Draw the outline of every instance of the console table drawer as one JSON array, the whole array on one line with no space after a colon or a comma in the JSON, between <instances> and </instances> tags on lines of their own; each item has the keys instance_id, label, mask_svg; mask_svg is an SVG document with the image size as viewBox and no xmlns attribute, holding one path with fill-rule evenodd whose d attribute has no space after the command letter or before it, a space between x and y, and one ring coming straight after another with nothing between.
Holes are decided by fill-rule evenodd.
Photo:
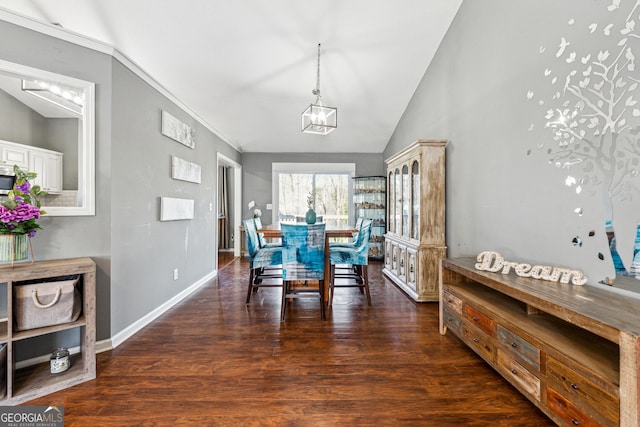
<instances>
[{"instance_id":1,"label":"console table drawer","mask_svg":"<svg viewBox=\"0 0 640 427\"><path fill-rule=\"evenodd\" d=\"M494 363L496 351L495 347L488 337L463 324L462 329L462 338L472 349L490 363Z\"/></svg>"},{"instance_id":2,"label":"console table drawer","mask_svg":"<svg viewBox=\"0 0 640 427\"><path fill-rule=\"evenodd\" d=\"M490 318L481 313L473 307L465 303L464 308L464 315L466 319L470 322L476 327L491 336L496 336L496 325L493 319Z\"/></svg>"},{"instance_id":3,"label":"console table drawer","mask_svg":"<svg viewBox=\"0 0 640 427\"><path fill-rule=\"evenodd\" d=\"M458 315L454 314L449 307L445 306L443 311L444 323L446 327L451 329L460 337L462 332L461 329L461 320Z\"/></svg>"},{"instance_id":4,"label":"console table drawer","mask_svg":"<svg viewBox=\"0 0 640 427\"><path fill-rule=\"evenodd\" d=\"M540 366L540 350L515 333L499 324L497 328L498 340L507 349L525 362L539 370Z\"/></svg>"},{"instance_id":5,"label":"console table drawer","mask_svg":"<svg viewBox=\"0 0 640 427\"><path fill-rule=\"evenodd\" d=\"M462 315L462 300L448 291L443 291L443 299L446 307L449 307L451 310L459 315Z\"/></svg>"},{"instance_id":6,"label":"console table drawer","mask_svg":"<svg viewBox=\"0 0 640 427\"><path fill-rule=\"evenodd\" d=\"M540 396L541 390L540 383L540 379L512 358L506 353L499 349L497 350L498 370L511 382L517 384L528 393L533 396L534 396L537 401L540 401Z\"/></svg>"},{"instance_id":7,"label":"console table drawer","mask_svg":"<svg viewBox=\"0 0 640 427\"><path fill-rule=\"evenodd\" d=\"M547 401L547 406L567 424L567 425L572 426L572 425L585 427L602 427L569 401L554 390L548 387L546 388Z\"/></svg>"},{"instance_id":8,"label":"console table drawer","mask_svg":"<svg viewBox=\"0 0 640 427\"><path fill-rule=\"evenodd\" d=\"M591 381L552 357L548 357L547 362L547 376L548 384L569 400L576 406L581 408L585 413L595 413L604 418L603 421L607 421L608 425L619 425L619 409L620 403L617 397L612 395Z\"/></svg>"}]
</instances>

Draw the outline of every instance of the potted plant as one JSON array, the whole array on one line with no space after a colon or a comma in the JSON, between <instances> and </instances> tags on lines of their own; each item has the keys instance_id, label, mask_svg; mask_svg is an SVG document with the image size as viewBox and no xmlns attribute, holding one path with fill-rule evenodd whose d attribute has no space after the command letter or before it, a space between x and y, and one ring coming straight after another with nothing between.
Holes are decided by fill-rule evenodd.
<instances>
[{"instance_id":1,"label":"potted plant","mask_svg":"<svg viewBox=\"0 0 640 427\"><path fill-rule=\"evenodd\" d=\"M34 180L38 174L31 172L24 172L15 164L13 169L16 179L13 189L9 191L6 199L0 205L0 261L10 261L26 259L28 255L28 239L34 236L37 230L41 228L37 221L47 212L42 210L39 198L47 194L37 185L31 186L29 180Z\"/></svg>"}]
</instances>

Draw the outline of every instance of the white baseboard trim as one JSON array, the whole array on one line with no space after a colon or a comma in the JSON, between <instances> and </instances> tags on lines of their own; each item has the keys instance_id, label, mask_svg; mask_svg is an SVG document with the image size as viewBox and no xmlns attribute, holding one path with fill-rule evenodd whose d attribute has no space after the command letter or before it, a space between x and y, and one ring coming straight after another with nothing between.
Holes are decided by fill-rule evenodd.
<instances>
[{"instance_id":1,"label":"white baseboard trim","mask_svg":"<svg viewBox=\"0 0 640 427\"><path fill-rule=\"evenodd\" d=\"M217 276L217 270L213 270L211 273L199 280L191 286L175 296L157 308L129 326L111 337L111 349L115 348L163 314L168 310L192 293L204 285L209 281Z\"/></svg>"},{"instance_id":2,"label":"white baseboard trim","mask_svg":"<svg viewBox=\"0 0 640 427\"><path fill-rule=\"evenodd\" d=\"M107 338L109 339L101 340L96 342L96 352L97 354L103 352L108 351L113 349L112 342L111 338Z\"/></svg>"}]
</instances>

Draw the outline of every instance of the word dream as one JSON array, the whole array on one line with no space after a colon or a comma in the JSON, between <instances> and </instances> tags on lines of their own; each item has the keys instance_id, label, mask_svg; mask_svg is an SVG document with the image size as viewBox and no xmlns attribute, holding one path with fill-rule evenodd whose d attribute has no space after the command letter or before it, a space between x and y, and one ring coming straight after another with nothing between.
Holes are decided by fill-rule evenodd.
<instances>
[{"instance_id":1,"label":"word dream","mask_svg":"<svg viewBox=\"0 0 640 427\"><path fill-rule=\"evenodd\" d=\"M574 285L583 285L587 282L588 278L583 276L582 272L578 270L540 265L532 265L524 263L519 263L507 261L497 252L485 251L478 254L477 259L478 263L475 264L475 268L482 271L497 272L502 270L502 274L508 274L513 267L516 274L521 277L527 277L555 282L559 282L567 284L570 282Z\"/></svg>"}]
</instances>

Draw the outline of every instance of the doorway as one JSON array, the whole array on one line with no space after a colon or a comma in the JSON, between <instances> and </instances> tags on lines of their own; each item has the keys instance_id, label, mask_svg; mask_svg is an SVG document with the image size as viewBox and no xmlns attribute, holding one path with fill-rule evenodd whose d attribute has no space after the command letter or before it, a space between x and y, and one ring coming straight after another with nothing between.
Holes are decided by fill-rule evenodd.
<instances>
[{"instance_id":1,"label":"doorway","mask_svg":"<svg viewBox=\"0 0 640 427\"><path fill-rule=\"evenodd\" d=\"M222 154L218 153L217 158L217 194L216 198L217 202L217 218L216 269L219 270L232 261L235 257L239 257L241 247L239 230L241 218L241 165Z\"/></svg>"}]
</instances>

